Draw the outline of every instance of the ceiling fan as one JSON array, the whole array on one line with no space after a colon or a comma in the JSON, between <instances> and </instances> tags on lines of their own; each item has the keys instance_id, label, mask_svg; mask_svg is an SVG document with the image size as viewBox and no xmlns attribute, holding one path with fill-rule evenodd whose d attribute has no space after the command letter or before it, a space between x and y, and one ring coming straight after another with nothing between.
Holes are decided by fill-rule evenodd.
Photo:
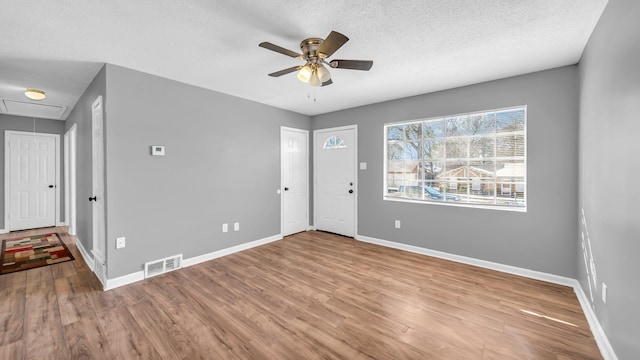
<instances>
[{"instance_id":1,"label":"ceiling fan","mask_svg":"<svg viewBox=\"0 0 640 360\"><path fill-rule=\"evenodd\" d=\"M297 76L299 80L312 86L326 86L332 84L331 74L325 65L334 68L368 71L373 66L373 61L365 60L328 60L333 54L350 39L343 34L333 31L325 39L317 38L310 38L303 40L300 44L301 54L295 52L281 47L268 42L261 42L259 46L294 58L304 60L305 64L292 67L268 74L269 76L278 77L293 72L298 71Z\"/></svg>"}]
</instances>

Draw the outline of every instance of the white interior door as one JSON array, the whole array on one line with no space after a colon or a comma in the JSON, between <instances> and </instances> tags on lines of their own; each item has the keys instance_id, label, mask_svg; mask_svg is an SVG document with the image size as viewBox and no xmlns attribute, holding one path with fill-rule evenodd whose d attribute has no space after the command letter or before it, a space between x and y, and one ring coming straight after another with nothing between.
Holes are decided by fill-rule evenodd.
<instances>
[{"instance_id":1,"label":"white interior door","mask_svg":"<svg viewBox=\"0 0 640 360\"><path fill-rule=\"evenodd\" d=\"M352 237L356 234L356 161L357 157L356 126L340 128L319 130L314 132L315 206L315 221L316 229Z\"/></svg>"},{"instance_id":2,"label":"white interior door","mask_svg":"<svg viewBox=\"0 0 640 360\"><path fill-rule=\"evenodd\" d=\"M100 95L92 105L92 183L93 195L88 199L93 203L92 207L93 213L93 250L95 270L96 274L104 284L106 279L106 270L105 266L106 246L104 196L104 173L103 114L103 109L102 98Z\"/></svg>"},{"instance_id":3,"label":"white interior door","mask_svg":"<svg viewBox=\"0 0 640 360\"><path fill-rule=\"evenodd\" d=\"M283 237L289 235L307 230L309 225L308 215L309 209L309 179L308 172L309 162L308 131L282 127L281 130L281 159L282 233Z\"/></svg>"},{"instance_id":4,"label":"white interior door","mask_svg":"<svg viewBox=\"0 0 640 360\"><path fill-rule=\"evenodd\" d=\"M58 135L49 134L8 132L6 138L8 145L9 171L9 207L8 222L10 231L34 228L56 226L56 195L57 173Z\"/></svg>"}]
</instances>

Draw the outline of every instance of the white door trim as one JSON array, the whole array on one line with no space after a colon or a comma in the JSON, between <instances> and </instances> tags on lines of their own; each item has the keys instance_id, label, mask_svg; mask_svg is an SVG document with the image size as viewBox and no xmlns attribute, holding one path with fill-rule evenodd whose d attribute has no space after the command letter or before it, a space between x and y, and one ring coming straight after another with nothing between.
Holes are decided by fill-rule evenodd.
<instances>
[{"instance_id":1,"label":"white door trim","mask_svg":"<svg viewBox=\"0 0 640 360\"><path fill-rule=\"evenodd\" d=\"M74 124L64 135L64 168L65 190L65 222L69 227L67 232L71 235L76 235L76 220L77 213L76 209L77 191L77 180L76 176L77 172L76 164L77 148L77 124Z\"/></svg>"},{"instance_id":2,"label":"white door trim","mask_svg":"<svg viewBox=\"0 0 640 360\"><path fill-rule=\"evenodd\" d=\"M281 172L280 187L279 191L281 202L281 224L280 235L284 237L284 192L283 176L284 170L284 163L282 160L282 144L280 148ZM280 135L280 139L282 139L283 133L284 131L303 133L306 137L306 146L307 144L306 153L308 157L310 149L309 140L309 131L307 130L287 127L281 125ZM309 208L309 202L308 198L309 194L309 162L307 158L306 169L307 178L306 185L306 192L307 196L306 201L306 208L308 214ZM307 229L309 228L309 224L307 224ZM307 223L309 218L307 216Z\"/></svg>"},{"instance_id":3,"label":"white door trim","mask_svg":"<svg viewBox=\"0 0 640 360\"><path fill-rule=\"evenodd\" d=\"M316 146L315 141L317 137L317 133L338 131L343 130L353 130L354 132L355 150L354 159L354 179L355 183L354 210L354 227L353 231L354 237L358 236L358 199L359 193L358 170L358 137L357 124L350 125L331 128L317 129L313 131L313 182L314 186L313 190L314 212L313 216L314 218L314 223L313 227L315 228L317 224L317 176L318 172L317 171Z\"/></svg>"},{"instance_id":4,"label":"white door trim","mask_svg":"<svg viewBox=\"0 0 640 360\"><path fill-rule=\"evenodd\" d=\"M4 192L5 200L4 229L0 229L0 233L4 233L9 232L11 228L10 223L11 200L10 187L10 152L9 144L12 135L41 136L46 136L53 137L55 141L55 195L54 214L55 226L62 226L63 222L60 219L60 181L60 135L58 134L32 132L5 130L5 140L4 144L5 148L5 156L4 177L5 187Z\"/></svg>"}]
</instances>

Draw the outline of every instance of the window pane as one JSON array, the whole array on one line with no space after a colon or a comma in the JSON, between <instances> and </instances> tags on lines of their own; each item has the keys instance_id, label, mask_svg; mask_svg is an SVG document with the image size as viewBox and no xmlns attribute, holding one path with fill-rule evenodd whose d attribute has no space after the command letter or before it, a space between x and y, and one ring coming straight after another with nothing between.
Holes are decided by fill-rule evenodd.
<instances>
[{"instance_id":1,"label":"window pane","mask_svg":"<svg viewBox=\"0 0 640 360\"><path fill-rule=\"evenodd\" d=\"M388 127L387 134L387 139L390 140L404 140L404 125L401 125L397 126L392 126Z\"/></svg>"},{"instance_id":2,"label":"window pane","mask_svg":"<svg viewBox=\"0 0 640 360\"><path fill-rule=\"evenodd\" d=\"M468 155L468 138L465 137L461 138L447 139L446 141L446 158L466 158Z\"/></svg>"},{"instance_id":3,"label":"window pane","mask_svg":"<svg viewBox=\"0 0 640 360\"><path fill-rule=\"evenodd\" d=\"M495 157L495 138L492 134L491 136L487 136L475 137L470 138L470 149L469 158L491 158Z\"/></svg>"},{"instance_id":4,"label":"window pane","mask_svg":"<svg viewBox=\"0 0 640 360\"><path fill-rule=\"evenodd\" d=\"M512 161L498 161L496 165L496 181L501 182L524 182L526 174L526 168L524 162Z\"/></svg>"},{"instance_id":5,"label":"window pane","mask_svg":"<svg viewBox=\"0 0 640 360\"><path fill-rule=\"evenodd\" d=\"M335 136L330 136L325 142L323 146L324 149L329 149L344 148L347 146L346 145L343 138L333 135Z\"/></svg>"},{"instance_id":6,"label":"window pane","mask_svg":"<svg viewBox=\"0 0 640 360\"><path fill-rule=\"evenodd\" d=\"M496 129L497 133L504 132L523 131L525 122L525 109L515 109L496 113Z\"/></svg>"},{"instance_id":7,"label":"window pane","mask_svg":"<svg viewBox=\"0 0 640 360\"><path fill-rule=\"evenodd\" d=\"M409 142L405 143L405 158L408 160L417 160L421 158L422 154L422 146L421 142L415 141L411 141L413 142Z\"/></svg>"},{"instance_id":8,"label":"window pane","mask_svg":"<svg viewBox=\"0 0 640 360\"><path fill-rule=\"evenodd\" d=\"M413 123L415 124L410 124L406 125L405 130L405 135L407 140L418 140L422 139L422 123Z\"/></svg>"},{"instance_id":9,"label":"window pane","mask_svg":"<svg viewBox=\"0 0 640 360\"><path fill-rule=\"evenodd\" d=\"M522 184L515 183L509 182L501 182L497 183L496 192L496 205L525 206L525 193L522 191L520 192L516 190L523 190Z\"/></svg>"},{"instance_id":10,"label":"window pane","mask_svg":"<svg viewBox=\"0 0 640 360\"><path fill-rule=\"evenodd\" d=\"M501 135L496 137L496 157L524 157L525 153L524 135L520 134L515 135Z\"/></svg>"},{"instance_id":11,"label":"window pane","mask_svg":"<svg viewBox=\"0 0 640 360\"><path fill-rule=\"evenodd\" d=\"M390 160L403 160L405 157L404 151L405 153L404 144L401 142L389 142L388 144L387 157Z\"/></svg>"},{"instance_id":12,"label":"window pane","mask_svg":"<svg viewBox=\"0 0 640 360\"><path fill-rule=\"evenodd\" d=\"M455 136L462 136L468 134L467 129L467 122L468 116L460 116L458 117L448 118L445 120L446 124L446 137Z\"/></svg>"},{"instance_id":13,"label":"window pane","mask_svg":"<svg viewBox=\"0 0 640 360\"><path fill-rule=\"evenodd\" d=\"M486 114L474 114L469 117L469 135L491 134L495 133L495 113L488 113Z\"/></svg>"},{"instance_id":14,"label":"window pane","mask_svg":"<svg viewBox=\"0 0 640 360\"><path fill-rule=\"evenodd\" d=\"M495 184L493 181L479 180L473 179L471 182L471 190L469 196L469 202L474 203L488 205L495 204Z\"/></svg>"},{"instance_id":15,"label":"window pane","mask_svg":"<svg viewBox=\"0 0 640 360\"><path fill-rule=\"evenodd\" d=\"M444 140L425 140L423 144L424 156L425 159L441 159L445 157L445 151L444 153L445 145Z\"/></svg>"},{"instance_id":16,"label":"window pane","mask_svg":"<svg viewBox=\"0 0 640 360\"><path fill-rule=\"evenodd\" d=\"M496 164L493 159L490 160L469 160L469 168L466 175L470 178L476 178L482 180L491 180L495 179L495 171Z\"/></svg>"},{"instance_id":17,"label":"window pane","mask_svg":"<svg viewBox=\"0 0 640 360\"><path fill-rule=\"evenodd\" d=\"M413 199L423 199L424 197L423 186L421 185L408 185L404 186L400 186L399 191L402 195L401 196L406 198Z\"/></svg>"},{"instance_id":18,"label":"window pane","mask_svg":"<svg viewBox=\"0 0 640 360\"><path fill-rule=\"evenodd\" d=\"M441 161L435 161L425 160L423 164L424 180L426 181L430 181L430 184L434 184L434 183L438 178L444 167L444 163Z\"/></svg>"},{"instance_id":19,"label":"window pane","mask_svg":"<svg viewBox=\"0 0 640 360\"><path fill-rule=\"evenodd\" d=\"M433 120L425 121L423 126L423 130L424 138L427 139L436 138L440 138L445 136L445 128L443 119Z\"/></svg>"},{"instance_id":20,"label":"window pane","mask_svg":"<svg viewBox=\"0 0 640 360\"><path fill-rule=\"evenodd\" d=\"M396 190L405 185L416 185L421 180L420 167L420 161L403 161L394 160L388 162L387 181L387 188Z\"/></svg>"}]
</instances>

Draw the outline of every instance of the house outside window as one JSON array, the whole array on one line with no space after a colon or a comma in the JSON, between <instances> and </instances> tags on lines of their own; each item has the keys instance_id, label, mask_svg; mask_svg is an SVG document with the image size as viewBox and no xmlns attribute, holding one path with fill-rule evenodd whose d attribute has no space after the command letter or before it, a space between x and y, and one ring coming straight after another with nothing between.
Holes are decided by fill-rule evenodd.
<instances>
[{"instance_id":1,"label":"house outside window","mask_svg":"<svg viewBox=\"0 0 640 360\"><path fill-rule=\"evenodd\" d=\"M526 211L526 105L502 109L386 124L384 128L385 140L385 161L384 200L402 201Z\"/></svg>"}]
</instances>

